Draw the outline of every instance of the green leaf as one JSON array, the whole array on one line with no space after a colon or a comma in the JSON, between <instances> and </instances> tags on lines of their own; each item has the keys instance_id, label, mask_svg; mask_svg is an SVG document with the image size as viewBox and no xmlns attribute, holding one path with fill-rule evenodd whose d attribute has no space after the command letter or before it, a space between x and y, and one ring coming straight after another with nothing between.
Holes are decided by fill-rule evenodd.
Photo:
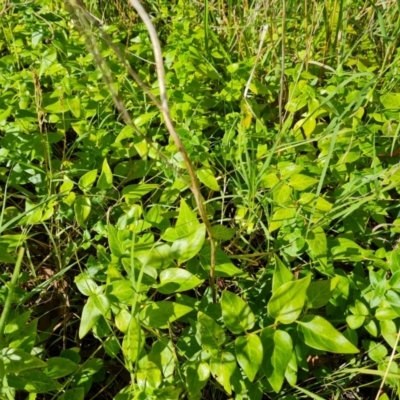
<instances>
[{"instance_id":1,"label":"green leaf","mask_svg":"<svg viewBox=\"0 0 400 400\"><path fill-rule=\"evenodd\" d=\"M98 287L95 281L91 278L89 276L87 272L84 272L75 277L74 281L78 288L81 293L87 296L89 296L97 292Z\"/></svg>"},{"instance_id":2,"label":"green leaf","mask_svg":"<svg viewBox=\"0 0 400 400\"><path fill-rule=\"evenodd\" d=\"M230 395L232 394L232 390L230 380L236 368L236 361L234 356L232 353L225 351L213 356L210 363L211 372L215 379L219 382L226 392Z\"/></svg>"},{"instance_id":3,"label":"green leaf","mask_svg":"<svg viewBox=\"0 0 400 400\"><path fill-rule=\"evenodd\" d=\"M384 107L388 110L392 110L392 111L396 110L400 110L400 93L386 93L380 97L380 100Z\"/></svg>"},{"instance_id":4,"label":"green leaf","mask_svg":"<svg viewBox=\"0 0 400 400\"><path fill-rule=\"evenodd\" d=\"M89 190L93 185L97 177L97 171L96 169L88 172L81 176L78 183L80 190L85 191ZM63 186L66 182L71 189L72 189L73 185L67 181L63 184Z\"/></svg>"},{"instance_id":5,"label":"green leaf","mask_svg":"<svg viewBox=\"0 0 400 400\"><path fill-rule=\"evenodd\" d=\"M75 215L77 222L79 226L85 228L86 226L86 221L91 211L91 203L90 198L84 196L80 196L75 200L74 207Z\"/></svg>"},{"instance_id":6,"label":"green leaf","mask_svg":"<svg viewBox=\"0 0 400 400\"><path fill-rule=\"evenodd\" d=\"M310 231L306 237L306 241L309 247L311 255L314 260L318 261L321 267L321 272L329 273L331 276L334 273L333 268L334 267L328 268L328 262L327 257L328 249L326 235L324 231L321 227L317 227Z\"/></svg>"},{"instance_id":7,"label":"green leaf","mask_svg":"<svg viewBox=\"0 0 400 400\"><path fill-rule=\"evenodd\" d=\"M190 396L194 396L200 394L201 391L207 383L210 375L210 369L209 365L205 362L195 362L197 363L192 363L188 365L185 371L186 379L186 383L188 387L188 391Z\"/></svg>"},{"instance_id":8,"label":"green leaf","mask_svg":"<svg viewBox=\"0 0 400 400\"><path fill-rule=\"evenodd\" d=\"M291 176L289 184L292 187L296 190L301 191L305 190L318 183L318 180L309 176L301 174L295 174Z\"/></svg>"},{"instance_id":9,"label":"green leaf","mask_svg":"<svg viewBox=\"0 0 400 400\"><path fill-rule=\"evenodd\" d=\"M162 372L165 378L169 378L173 376L175 368L175 364L174 345L171 341L166 338L162 338L153 343L151 351L148 356L149 361L151 361L158 366L158 367Z\"/></svg>"},{"instance_id":10,"label":"green leaf","mask_svg":"<svg viewBox=\"0 0 400 400\"><path fill-rule=\"evenodd\" d=\"M79 97L75 97L73 98L68 98L67 101L69 108L72 113L76 118L80 118L81 114L81 104L80 99Z\"/></svg>"},{"instance_id":11,"label":"green leaf","mask_svg":"<svg viewBox=\"0 0 400 400\"><path fill-rule=\"evenodd\" d=\"M97 295L94 295L89 297L86 303L83 308L79 330L79 338L82 339L91 329L95 324L102 314L101 314L100 310L96 307L96 303L94 297Z\"/></svg>"},{"instance_id":12,"label":"green leaf","mask_svg":"<svg viewBox=\"0 0 400 400\"><path fill-rule=\"evenodd\" d=\"M216 258L215 275L218 277L229 277L242 276L246 274L234 265L231 261L229 257L225 254L223 250L216 248ZM206 243L202 249L199 254L201 264L204 270L210 272L211 256L211 249L209 243Z\"/></svg>"},{"instance_id":13,"label":"green leaf","mask_svg":"<svg viewBox=\"0 0 400 400\"><path fill-rule=\"evenodd\" d=\"M188 313L192 311L192 308L181 304L168 301L161 301L152 303L146 307L141 311L140 316L143 322L147 325L153 328L167 328L169 323L173 322Z\"/></svg>"},{"instance_id":14,"label":"green leaf","mask_svg":"<svg viewBox=\"0 0 400 400\"><path fill-rule=\"evenodd\" d=\"M84 388L82 387L77 387L79 388L75 388L68 390L64 393L58 397L58 400L84 400L84 394L85 396Z\"/></svg>"},{"instance_id":15,"label":"green leaf","mask_svg":"<svg viewBox=\"0 0 400 400\"><path fill-rule=\"evenodd\" d=\"M240 336L236 338L235 345L235 349L236 355L239 365L240 365L250 381L253 382L256 375L258 371L261 366L263 358L263 347L260 338L255 334L250 334L246 336Z\"/></svg>"},{"instance_id":16,"label":"green leaf","mask_svg":"<svg viewBox=\"0 0 400 400\"><path fill-rule=\"evenodd\" d=\"M212 318L200 311L199 310L197 321L197 329L198 339L204 349L212 351L216 350L223 345L226 339L225 332L223 328L215 322Z\"/></svg>"},{"instance_id":17,"label":"green leaf","mask_svg":"<svg viewBox=\"0 0 400 400\"><path fill-rule=\"evenodd\" d=\"M31 322L24 326L16 332L8 336L8 346L11 348L18 348L26 352L30 353L34 346L37 336L37 330L38 318L31 320Z\"/></svg>"},{"instance_id":18,"label":"green leaf","mask_svg":"<svg viewBox=\"0 0 400 400\"><path fill-rule=\"evenodd\" d=\"M57 379L71 374L78 369L78 364L77 364L70 360L62 357L52 357L47 362L47 368L43 371L46 375L53 379Z\"/></svg>"},{"instance_id":19,"label":"green leaf","mask_svg":"<svg viewBox=\"0 0 400 400\"><path fill-rule=\"evenodd\" d=\"M230 240L235 236L236 230L231 228L229 228L223 225L213 225L212 227L212 231L214 239L219 240L226 241Z\"/></svg>"},{"instance_id":20,"label":"green leaf","mask_svg":"<svg viewBox=\"0 0 400 400\"><path fill-rule=\"evenodd\" d=\"M292 356L292 350L293 346L291 337L287 332L280 330L274 330L270 328L265 328L261 334L261 340L264 350L264 354L262 366L266 377L276 393L279 393L283 384L286 369Z\"/></svg>"},{"instance_id":21,"label":"green leaf","mask_svg":"<svg viewBox=\"0 0 400 400\"><path fill-rule=\"evenodd\" d=\"M279 258L275 253L275 267L273 275L272 284L272 291L273 293L280 287L284 284L293 280L294 280L294 276L289 269Z\"/></svg>"},{"instance_id":22,"label":"green leaf","mask_svg":"<svg viewBox=\"0 0 400 400\"><path fill-rule=\"evenodd\" d=\"M126 202L131 205L135 204L140 198L152 191L158 188L158 184L137 184L133 185L129 185L125 187L124 188L122 192Z\"/></svg>"},{"instance_id":23,"label":"green leaf","mask_svg":"<svg viewBox=\"0 0 400 400\"><path fill-rule=\"evenodd\" d=\"M185 269L179 268L171 268L163 270L160 274L160 285L158 285L158 291L164 294L168 294L185 291L192 289L202 284L205 281L198 278Z\"/></svg>"},{"instance_id":24,"label":"green leaf","mask_svg":"<svg viewBox=\"0 0 400 400\"><path fill-rule=\"evenodd\" d=\"M186 202L182 198L180 205L178 218L175 227L177 238L181 238L186 237L191 234L195 232L200 224L198 220L197 216L188 206Z\"/></svg>"},{"instance_id":25,"label":"green leaf","mask_svg":"<svg viewBox=\"0 0 400 400\"><path fill-rule=\"evenodd\" d=\"M129 303L134 296L134 291L131 279L116 279L110 283L107 287L107 295L111 300L114 296L120 303Z\"/></svg>"},{"instance_id":26,"label":"green leaf","mask_svg":"<svg viewBox=\"0 0 400 400\"><path fill-rule=\"evenodd\" d=\"M22 371L31 369L42 368L46 367L46 363L38 358L20 349L14 348L3 348L0 355L5 367L7 373L13 373L18 374Z\"/></svg>"},{"instance_id":27,"label":"green leaf","mask_svg":"<svg viewBox=\"0 0 400 400\"><path fill-rule=\"evenodd\" d=\"M211 189L215 191L219 191L221 190L219 186L218 182L210 168L201 168L196 171L198 177L201 182L206 186Z\"/></svg>"},{"instance_id":28,"label":"green leaf","mask_svg":"<svg viewBox=\"0 0 400 400\"><path fill-rule=\"evenodd\" d=\"M283 224L285 220L288 220L294 218L296 214L296 209L293 207L289 207L287 208L280 208L273 213L272 219L269 226L269 232L272 232L280 228Z\"/></svg>"},{"instance_id":29,"label":"green leaf","mask_svg":"<svg viewBox=\"0 0 400 400\"><path fill-rule=\"evenodd\" d=\"M109 224L107 227L108 233L108 240L111 252L113 255L119 258L120 257L124 254L124 247L119 238L118 237L118 233L117 229L113 226Z\"/></svg>"},{"instance_id":30,"label":"green leaf","mask_svg":"<svg viewBox=\"0 0 400 400\"><path fill-rule=\"evenodd\" d=\"M57 53L55 48L49 47L43 54L40 67L39 73L39 77L41 77L44 73L48 71L51 66L57 61Z\"/></svg>"},{"instance_id":31,"label":"green leaf","mask_svg":"<svg viewBox=\"0 0 400 400\"><path fill-rule=\"evenodd\" d=\"M0 245L0 262L3 263L15 264L16 260L15 259L12 255L7 252L7 247Z\"/></svg>"},{"instance_id":32,"label":"green leaf","mask_svg":"<svg viewBox=\"0 0 400 400\"><path fill-rule=\"evenodd\" d=\"M184 237L181 236L173 242L171 249L174 257L178 259L178 263L181 264L191 259L198 254L203 246L205 238L206 232L206 228L204 224L200 224L194 232Z\"/></svg>"},{"instance_id":33,"label":"green leaf","mask_svg":"<svg viewBox=\"0 0 400 400\"><path fill-rule=\"evenodd\" d=\"M315 349L336 353L347 354L358 353L359 351L352 343L347 340L345 336L338 331L325 319L319 316L311 315L307 315L298 322L298 331L304 336L304 340L307 345Z\"/></svg>"},{"instance_id":34,"label":"green leaf","mask_svg":"<svg viewBox=\"0 0 400 400\"><path fill-rule=\"evenodd\" d=\"M311 282L307 290L307 304L308 308L320 308L326 305L330 299L335 288L340 278L336 277L329 280L323 280Z\"/></svg>"},{"instance_id":35,"label":"green leaf","mask_svg":"<svg viewBox=\"0 0 400 400\"><path fill-rule=\"evenodd\" d=\"M292 188L287 185L283 184L281 184L273 190L273 198L276 203L280 205L283 205L289 203L293 203L293 201L291 197L292 195Z\"/></svg>"},{"instance_id":36,"label":"green leaf","mask_svg":"<svg viewBox=\"0 0 400 400\"><path fill-rule=\"evenodd\" d=\"M276 290L269 301L267 307L269 315L277 321L287 324L294 322L300 315L302 311L306 298L306 292L311 280L311 274L302 279L285 283Z\"/></svg>"},{"instance_id":37,"label":"green leaf","mask_svg":"<svg viewBox=\"0 0 400 400\"><path fill-rule=\"evenodd\" d=\"M130 321L127 332L125 334L122 344L122 351L126 359L130 363L135 363L137 360L141 350L143 348L145 337L145 335L140 326L136 318L134 316Z\"/></svg>"},{"instance_id":38,"label":"green leaf","mask_svg":"<svg viewBox=\"0 0 400 400\"><path fill-rule=\"evenodd\" d=\"M139 371L137 372L136 376L139 388L144 389L147 387L157 388L161 385L162 379L162 375L160 370L157 365L150 361L147 361L144 366L141 366Z\"/></svg>"},{"instance_id":39,"label":"green leaf","mask_svg":"<svg viewBox=\"0 0 400 400\"><path fill-rule=\"evenodd\" d=\"M224 291L222 295L221 303L223 319L227 327L232 333L237 334L247 331L253 328L255 324L255 317L253 313L247 303L238 296L233 293L228 291Z\"/></svg>"},{"instance_id":40,"label":"green leaf","mask_svg":"<svg viewBox=\"0 0 400 400\"><path fill-rule=\"evenodd\" d=\"M36 370L34 371L26 371L21 373L17 376L11 375L7 376L9 386L20 390L24 390L28 392L39 393L47 393L55 390L59 390L61 386L57 381L53 380L44 373L40 371Z\"/></svg>"},{"instance_id":41,"label":"green leaf","mask_svg":"<svg viewBox=\"0 0 400 400\"><path fill-rule=\"evenodd\" d=\"M102 165L102 170L101 174L97 183L97 187L102 190L106 190L112 188L113 184L113 175L106 158L105 158Z\"/></svg>"},{"instance_id":42,"label":"green leaf","mask_svg":"<svg viewBox=\"0 0 400 400\"><path fill-rule=\"evenodd\" d=\"M155 111L153 112L149 112L141 114L140 116L135 119L134 124L135 126L139 127L145 124L159 114L159 111Z\"/></svg>"}]
</instances>

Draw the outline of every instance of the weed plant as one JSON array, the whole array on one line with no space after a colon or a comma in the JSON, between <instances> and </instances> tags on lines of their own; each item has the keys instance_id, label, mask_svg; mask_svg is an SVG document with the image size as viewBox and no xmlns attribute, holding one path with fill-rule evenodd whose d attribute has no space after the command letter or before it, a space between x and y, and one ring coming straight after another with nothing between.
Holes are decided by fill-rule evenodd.
<instances>
[{"instance_id":1,"label":"weed plant","mask_svg":"<svg viewBox=\"0 0 400 400\"><path fill-rule=\"evenodd\" d=\"M399 1L389 0L269 0L148 0L142 1L161 41L170 116L183 147L171 139L164 122L169 121L158 105L159 87L153 47L146 27L129 2L40 0L32 2L3 0L0 13L0 399L113 399L117 400L230 399L394 399L399 397L400 275L400 176ZM183 156L184 147L193 167L195 178ZM190 190L198 179L200 191Z\"/></svg>"}]
</instances>

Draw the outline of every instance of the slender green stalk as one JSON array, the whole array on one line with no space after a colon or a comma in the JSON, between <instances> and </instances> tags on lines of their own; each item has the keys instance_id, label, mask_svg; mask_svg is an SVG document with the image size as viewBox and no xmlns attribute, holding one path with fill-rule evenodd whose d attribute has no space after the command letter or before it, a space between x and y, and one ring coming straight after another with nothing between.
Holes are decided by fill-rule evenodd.
<instances>
[{"instance_id":1,"label":"slender green stalk","mask_svg":"<svg viewBox=\"0 0 400 400\"><path fill-rule=\"evenodd\" d=\"M12 300L17 282L20 272L23 257L24 253L24 249L22 246L19 251L18 256L13 273L12 278L8 286L8 291L3 310L0 319L0 339L2 340L4 335L5 325L6 325L7 317L11 308Z\"/></svg>"},{"instance_id":2,"label":"slender green stalk","mask_svg":"<svg viewBox=\"0 0 400 400\"><path fill-rule=\"evenodd\" d=\"M280 129L282 129L283 121L284 121L283 114L283 101L285 82L285 43L286 37L285 33L286 23L286 0L282 0L282 26L281 49L281 71L280 82L279 105L279 121Z\"/></svg>"}]
</instances>

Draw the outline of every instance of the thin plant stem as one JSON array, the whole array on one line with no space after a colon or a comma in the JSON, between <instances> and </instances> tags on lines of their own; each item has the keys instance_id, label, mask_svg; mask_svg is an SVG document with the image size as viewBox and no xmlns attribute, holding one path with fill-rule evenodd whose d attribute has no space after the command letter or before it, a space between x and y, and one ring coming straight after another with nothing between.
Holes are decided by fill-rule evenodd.
<instances>
[{"instance_id":1,"label":"thin plant stem","mask_svg":"<svg viewBox=\"0 0 400 400\"><path fill-rule=\"evenodd\" d=\"M282 129L283 119L284 121L283 114L283 101L284 91L285 75L284 77L285 69L285 40L286 34L285 36L286 14L286 0L282 0L282 36L281 41L282 39L281 50L281 71L280 82L279 105L279 121L280 129Z\"/></svg>"},{"instance_id":2,"label":"thin plant stem","mask_svg":"<svg viewBox=\"0 0 400 400\"><path fill-rule=\"evenodd\" d=\"M213 302L216 303L215 270L215 254L216 250L210 221L208 219L200 189L200 185L196 175L195 169L178 134L175 129L170 115L167 97L164 66L163 61L161 48L157 33L153 25L149 16L141 4L138 0L130 0L131 4L135 9L144 23L148 31L152 44L155 58L157 74L158 78L162 109L162 113L164 117L166 127L178 150L182 156L186 165L191 181L191 190L194 196L201 218L205 224L211 247L211 262L209 279Z\"/></svg>"},{"instance_id":3,"label":"thin plant stem","mask_svg":"<svg viewBox=\"0 0 400 400\"><path fill-rule=\"evenodd\" d=\"M17 282L20 272L23 257L24 253L24 249L22 246L19 251L18 256L13 273L11 280L8 286L8 291L3 310L0 319L0 340L4 339L3 338L7 317L11 307L12 300Z\"/></svg>"}]
</instances>

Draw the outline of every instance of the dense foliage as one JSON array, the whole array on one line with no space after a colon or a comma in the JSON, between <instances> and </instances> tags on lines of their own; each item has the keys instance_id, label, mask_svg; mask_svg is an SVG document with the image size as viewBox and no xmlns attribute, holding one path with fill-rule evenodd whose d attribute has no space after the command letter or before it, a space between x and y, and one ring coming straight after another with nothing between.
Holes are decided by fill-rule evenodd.
<instances>
[{"instance_id":1,"label":"dense foliage","mask_svg":"<svg viewBox=\"0 0 400 400\"><path fill-rule=\"evenodd\" d=\"M195 168L216 243L216 303L210 286L211 248L204 221L199 218L182 155L167 133L160 110L129 75L121 55L157 97L158 87L153 51L145 26L127 3L86 2L87 12L77 3L66 5L58 0L21 1L3 2L0 21L0 279L0 354L1 399L216 399L340 399L395 398L399 392L398 344L400 323L400 175L399 2L388 0L380 2L355 0L295 1L237 1L143 0L158 32L163 49L171 117Z\"/></svg>"}]
</instances>

